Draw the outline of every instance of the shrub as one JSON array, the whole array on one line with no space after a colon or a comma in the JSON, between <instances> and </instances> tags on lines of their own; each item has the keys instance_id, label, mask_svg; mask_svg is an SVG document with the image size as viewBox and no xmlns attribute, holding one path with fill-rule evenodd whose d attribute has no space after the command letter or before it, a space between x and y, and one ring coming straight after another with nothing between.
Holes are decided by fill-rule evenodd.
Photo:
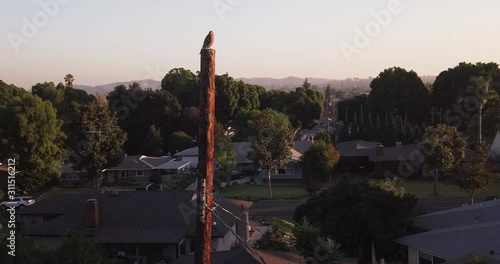
<instances>
[{"instance_id":1,"label":"shrub","mask_svg":"<svg viewBox=\"0 0 500 264\"><path fill-rule=\"evenodd\" d=\"M255 248L264 249L272 251L289 251L293 250L295 238L292 231L296 224L284 220L278 219L273 219L269 230L263 235L261 239L257 240L254 245Z\"/></svg>"}]
</instances>

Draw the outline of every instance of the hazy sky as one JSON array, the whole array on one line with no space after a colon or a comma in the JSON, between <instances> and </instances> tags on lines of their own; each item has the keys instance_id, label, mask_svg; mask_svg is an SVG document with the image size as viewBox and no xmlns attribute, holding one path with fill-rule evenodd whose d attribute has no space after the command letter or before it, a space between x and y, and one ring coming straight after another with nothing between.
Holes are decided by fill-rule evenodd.
<instances>
[{"instance_id":1,"label":"hazy sky","mask_svg":"<svg viewBox=\"0 0 500 264\"><path fill-rule=\"evenodd\" d=\"M218 74L228 73L234 77L273 77L280 78L289 76L308 77L339 78L377 76L384 68L396 66L414 70L421 75L434 75L461 62L500 62L500 0L471 1L467 0L373 0L351 1L323 0L176 0L105 0L45 0L33 1L1 0L0 5L0 80L27 88L38 82L49 81L61 82L65 74L73 73L77 84L97 85L114 82L148 78L160 80L172 67L184 67L195 71L199 69L199 50L208 31L214 30Z\"/></svg>"}]
</instances>

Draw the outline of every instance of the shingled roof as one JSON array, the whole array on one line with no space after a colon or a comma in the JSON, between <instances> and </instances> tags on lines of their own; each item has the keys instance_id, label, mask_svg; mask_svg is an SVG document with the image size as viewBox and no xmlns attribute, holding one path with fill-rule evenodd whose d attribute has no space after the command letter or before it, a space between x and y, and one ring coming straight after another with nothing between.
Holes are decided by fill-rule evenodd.
<instances>
[{"instance_id":1,"label":"shingled roof","mask_svg":"<svg viewBox=\"0 0 500 264\"><path fill-rule=\"evenodd\" d=\"M500 221L493 222L481 223L470 225L447 228L422 233L401 238L396 241L399 243L416 248L421 251L430 252L434 255L447 259L460 259L472 253L487 256L497 260L500 260L500 232Z\"/></svg>"},{"instance_id":2,"label":"shingled roof","mask_svg":"<svg viewBox=\"0 0 500 264\"><path fill-rule=\"evenodd\" d=\"M76 195L61 195L49 197L19 211L19 215L52 215L56 217L24 232L28 236L57 236L84 232L94 234L98 242L103 243L178 243L181 239L194 230L190 230L191 224L187 216L191 203L193 192L185 191L129 192L120 192L116 195L107 192L100 195L99 202L101 209L101 222L97 228L89 228L85 226L84 203L91 198L98 198L96 194ZM220 198L225 207L238 215L242 211L237 203ZM224 236L229 230L221 224L213 227L213 236ZM227 213L221 213L228 223L234 225L236 220Z\"/></svg>"},{"instance_id":3,"label":"shingled roof","mask_svg":"<svg viewBox=\"0 0 500 264\"><path fill-rule=\"evenodd\" d=\"M498 217L500 213L500 200L493 200L480 203L437 212L416 217L410 219L412 227L428 231L421 233L400 238L396 240L397 242L417 249L426 252L430 252L434 255L450 260L458 260L468 256L469 254L486 256L500 262L500 229L500 221Z\"/></svg>"},{"instance_id":4,"label":"shingled roof","mask_svg":"<svg viewBox=\"0 0 500 264\"><path fill-rule=\"evenodd\" d=\"M433 230L445 228L454 227L487 222L498 221L500 214L500 200L492 200L470 205L464 206L447 210L437 212L416 217L410 219L412 226L425 230Z\"/></svg>"}]
</instances>

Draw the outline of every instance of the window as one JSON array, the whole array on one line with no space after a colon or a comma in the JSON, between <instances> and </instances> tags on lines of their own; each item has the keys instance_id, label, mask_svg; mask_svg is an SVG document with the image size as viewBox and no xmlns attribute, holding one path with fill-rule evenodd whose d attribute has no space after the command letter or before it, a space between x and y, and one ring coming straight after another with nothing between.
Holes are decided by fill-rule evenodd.
<instances>
[{"instance_id":1,"label":"window","mask_svg":"<svg viewBox=\"0 0 500 264\"><path fill-rule=\"evenodd\" d=\"M119 171L119 175L118 178L128 178L128 176L127 171Z\"/></svg>"},{"instance_id":2,"label":"window","mask_svg":"<svg viewBox=\"0 0 500 264\"><path fill-rule=\"evenodd\" d=\"M278 174L286 174L286 169L278 169Z\"/></svg>"},{"instance_id":3,"label":"window","mask_svg":"<svg viewBox=\"0 0 500 264\"><path fill-rule=\"evenodd\" d=\"M446 262L446 260L435 256L432 256L423 252L420 252L419 250L419 264L442 264Z\"/></svg>"},{"instance_id":4,"label":"window","mask_svg":"<svg viewBox=\"0 0 500 264\"><path fill-rule=\"evenodd\" d=\"M447 260L437 257L436 257L434 255L433 260L433 264L442 264L448 261L445 261Z\"/></svg>"},{"instance_id":5,"label":"window","mask_svg":"<svg viewBox=\"0 0 500 264\"><path fill-rule=\"evenodd\" d=\"M432 264L432 256L431 256L428 254L421 252L419 252L419 264Z\"/></svg>"},{"instance_id":6,"label":"window","mask_svg":"<svg viewBox=\"0 0 500 264\"><path fill-rule=\"evenodd\" d=\"M144 171L142 170L136 170L136 176L144 176Z\"/></svg>"}]
</instances>

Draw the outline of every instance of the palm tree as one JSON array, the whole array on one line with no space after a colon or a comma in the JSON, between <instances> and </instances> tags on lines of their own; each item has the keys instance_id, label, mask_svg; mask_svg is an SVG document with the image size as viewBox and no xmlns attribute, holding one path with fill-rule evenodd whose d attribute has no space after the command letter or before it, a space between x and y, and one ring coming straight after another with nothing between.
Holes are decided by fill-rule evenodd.
<instances>
[{"instance_id":1,"label":"palm tree","mask_svg":"<svg viewBox=\"0 0 500 264\"><path fill-rule=\"evenodd\" d=\"M74 76L71 74L67 74L64 78L64 79L66 86L66 87L73 88Z\"/></svg>"},{"instance_id":2,"label":"palm tree","mask_svg":"<svg viewBox=\"0 0 500 264\"><path fill-rule=\"evenodd\" d=\"M479 104L478 107L478 143L481 143L482 139L482 110L484 106L489 100L493 99L496 95L495 91L492 89L491 84L492 77L482 77L484 76L479 77L475 76L476 77L471 77L470 81L473 89L474 89L474 96L476 96Z\"/></svg>"},{"instance_id":3,"label":"palm tree","mask_svg":"<svg viewBox=\"0 0 500 264\"><path fill-rule=\"evenodd\" d=\"M317 237L313 244L314 246L314 255L306 259L306 264L336 264L341 263L345 255L341 248L340 244L335 242L335 241L328 238Z\"/></svg>"}]
</instances>

